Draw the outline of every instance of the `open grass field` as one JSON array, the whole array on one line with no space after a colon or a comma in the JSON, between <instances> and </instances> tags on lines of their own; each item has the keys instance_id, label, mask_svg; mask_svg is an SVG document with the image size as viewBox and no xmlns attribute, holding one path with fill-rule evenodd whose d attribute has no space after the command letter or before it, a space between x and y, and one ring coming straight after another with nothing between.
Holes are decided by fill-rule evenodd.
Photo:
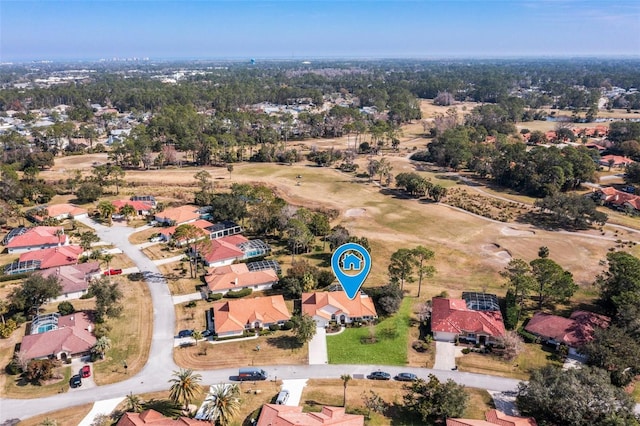
<instances>
[{"instance_id":1,"label":"open grass field","mask_svg":"<svg viewBox=\"0 0 640 426\"><path fill-rule=\"evenodd\" d=\"M334 364L350 364L354 363L365 364L392 365L405 365L407 361L408 331L410 324L410 319L412 299L406 298L397 314L392 317L384 319L374 326L365 326L358 328L347 328L341 334L327 336L327 344L329 363ZM376 341L370 344L370 339Z\"/></svg>"},{"instance_id":2,"label":"open grass field","mask_svg":"<svg viewBox=\"0 0 640 426\"><path fill-rule=\"evenodd\" d=\"M47 420L55 421L58 426L67 426L78 425L81 421L89 412L94 404L83 404L85 405L76 406L62 409L45 414L32 417L20 422L19 426L38 426Z\"/></svg>"},{"instance_id":3,"label":"open grass field","mask_svg":"<svg viewBox=\"0 0 640 426\"><path fill-rule=\"evenodd\" d=\"M487 354L470 353L456 359L456 363L460 371L463 371L497 376L510 377L523 380L527 380L532 370L551 364L562 367L562 363L555 358L555 353L538 344L525 344L525 350L514 360L510 362L502 360L501 358Z\"/></svg>"},{"instance_id":4,"label":"open grass field","mask_svg":"<svg viewBox=\"0 0 640 426\"><path fill-rule=\"evenodd\" d=\"M121 381L129 375L133 375L140 371L148 359L153 325L153 306L148 302L150 298L149 291L145 283L130 281L122 278L120 288L123 293L123 311L120 317L107 319L107 323L111 329L108 334L113 346L107 353L105 359L94 364L94 376L96 384L103 385ZM125 361L128 367L127 371L122 367Z\"/></svg>"},{"instance_id":5,"label":"open grass field","mask_svg":"<svg viewBox=\"0 0 640 426\"><path fill-rule=\"evenodd\" d=\"M264 365L281 365L308 364L308 345L299 346L291 331L279 331L266 336L245 340L232 340L213 344L201 341L195 346L176 348L174 352L174 360L180 367L195 369L217 369L241 366ZM255 350L259 344L260 350Z\"/></svg>"}]
</instances>

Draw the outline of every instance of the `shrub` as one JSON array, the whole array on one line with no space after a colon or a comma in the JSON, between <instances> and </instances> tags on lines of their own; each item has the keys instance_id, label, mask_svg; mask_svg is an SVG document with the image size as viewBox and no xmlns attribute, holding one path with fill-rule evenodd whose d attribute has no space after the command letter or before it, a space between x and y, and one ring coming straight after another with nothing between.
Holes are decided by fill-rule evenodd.
<instances>
[{"instance_id":1,"label":"shrub","mask_svg":"<svg viewBox=\"0 0 640 426\"><path fill-rule=\"evenodd\" d=\"M251 288L246 288L241 290L235 291L229 291L223 296L226 298L241 298L249 295L253 292Z\"/></svg>"},{"instance_id":2,"label":"shrub","mask_svg":"<svg viewBox=\"0 0 640 426\"><path fill-rule=\"evenodd\" d=\"M67 301L62 301L64 302L59 303L57 309L61 316L73 314L75 310L74 306L71 303Z\"/></svg>"},{"instance_id":3,"label":"shrub","mask_svg":"<svg viewBox=\"0 0 640 426\"><path fill-rule=\"evenodd\" d=\"M221 293L211 293L207 296L207 300L211 302L214 301L216 301L222 299L224 295Z\"/></svg>"},{"instance_id":4,"label":"shrub","mask_svg":"<svg viewBox=\"0 0 640 426\"><path fill-rule=\"evenodd\" d=\"M287 321L282 325L281 329L284 330L289 330L293 329L294 325L295 324L291 321Z\"/></svg>"},{"instance_id":5,"label":"shrub","mask_svg":"<svg viewBox=\"0 0 640 426\"><path fill-rule=\"evenodd\" d=\"M13 360L5 367L5 372L10 375L17 375L21 373L22 371L19 365Z\"/></svg>"},{"instance_id":6,"label":"shrub","mask_svg":"<svg viewBox=\"0 0 640 426\"><path fill-rule=\"evenodd\" d=\"M273 332L269 329L262 329L259 331L259 335L262 336L269 335Z\"/></svg>"},{"instance_id":7,"label":"shrub","mask_svg":"<svg viewBox=\"0 0 640 426\"><path fill-rule=\"evenodd\" d=\"M192 308L197 306L197 302L194 300L191 301L186 304L187 309L188 308Z\"/></svg>"},{"instance_id":8,"label":"shrub","mask_svg":"<svg viewBox=\"0 0 640 426\"><path fill-rule=\"evenodd\" d=\"M94 336L99 339L101 337L102 337L106 336L111 329L112 328L108 325L103 323L102 324L98 324L94 330Z\"/></svg>"},{"instance_id":9,"label":"shrub","mask_svg":"<svg viewBox=\"0 0 640 426\"><path fill-rule=\"evenodd\" d=\"M28 277L29 273L18 273L20 274L6 275L0 275L0 282L11 281L16 280L20 280L25 278Z\"/></svg>"},{"instance_id":10,"label":"shrub","mask_svg":"<svg viewBox=\"0 0 640 426\"><path fill-rule=\"evenodd\" d=\"M269 330L272 331L276 331L280 330L280 326L277 324L270 324L269 326Z\"/></svg>"},{"instance_id":11,"label":"shrub","mask_svg":"<svg viewBox=\"0 0 640 426\"><path fill-rule=\"evenodd\" d=\"M18 327L16 321L12 319L7 319L4 324L0 324L0 338L8 338L17 328Z\"/></svg>"},{"instance_id":12,"label":"shrub","mask_svg":"<svg viewBox=\"0 0 640 426\"><path fill-rule=\"evenodd\" d=\"M471 351L471 349L467 348L465 348L460 351L464 354L469 354Z\"/></svg>"},{"instance_id":13,"label":"shrub","mask_svg":"<svg viewBox=\"0 0 640 426\"><path fill-rule=\"evenodd\" d=\"M422 353L428 351L429 349L429 344L426 342L419 340L412 342L412 348L418 352Z\"/></svg>"}]
</instances>

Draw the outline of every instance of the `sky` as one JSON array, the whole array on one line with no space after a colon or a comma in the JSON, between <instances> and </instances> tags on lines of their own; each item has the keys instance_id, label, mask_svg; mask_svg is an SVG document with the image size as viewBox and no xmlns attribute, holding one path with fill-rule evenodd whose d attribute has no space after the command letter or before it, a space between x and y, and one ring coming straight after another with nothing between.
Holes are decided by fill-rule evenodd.
<instances>
[{"instance_id":1,"label":"sky","mask_svg":"<svg viewBox=\"0 0 640 426\"><path fill-rule=\"evenodd\" d=\"M204 0L163 1L147 0L112 1L102 0L0 0L0 62L16 62L36 60L92 60L120 58L183 59L241 59L396 58L436 59L453 58L640 56L640 0L593 1L579 0L465 0L384 0L336 1L318 0L282 1Z\"/></svg>"}]
</instances>

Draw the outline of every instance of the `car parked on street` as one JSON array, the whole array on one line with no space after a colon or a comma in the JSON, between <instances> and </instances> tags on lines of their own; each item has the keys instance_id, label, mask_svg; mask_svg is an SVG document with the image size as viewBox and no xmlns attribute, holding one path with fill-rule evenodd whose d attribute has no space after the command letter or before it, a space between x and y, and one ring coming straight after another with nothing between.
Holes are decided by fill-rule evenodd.
<instances>
[{"instance_id":1,"label":"car parked on street","mask_svg":"<svg viewBox=\"0 0 640 426\"><path fill-rule=\"evenodd\" d=\"M183 330L180 330L178 333L178 337L181 338L191 337L193 334L193 330L187 329Z\"/></svg>"},{"instance_id":2,"label":"car parked on street","mask_svg":"<svg viewBox=\"0 0 640 426\"><path fill-rule=\"evenodd\" d=\"M417 380L417 376L415 374L411 373L399 373L396 377L395 375L395 380L400 381L404 381L411 382Z\"/></svg>"},{"instance_id":3,"label":"car parked on street","mask_svg":"<svg viewBox=\"0 0 640 426\"><path fill-rule=\"evenodd\" d=\"M87 378L91 376L91 370L90 365L85 365L81 368L80 373L81 377L83 378Z\"/></svg>"},{"instance_id":4,"label":"car parked on street","mask_svg":"<svg viewBox=\"0 0 640 426\"><path fill-rule=\"evenodd\" d=\"M367 376L368 379L375 380L390 380L392 376L388 373L381 371L375 371L373 372Z\"/></svg>"},{"instance_id":5,"label":"car parked on street","mask_svg":"<svg viewBox=\"0 0 640 426\"><path fill-rule=\"evenodd\" d=\"M70 377L69 384L71 388L77 388L82 386L82 380L80 374Z\"/></svg>"}]
</instances>

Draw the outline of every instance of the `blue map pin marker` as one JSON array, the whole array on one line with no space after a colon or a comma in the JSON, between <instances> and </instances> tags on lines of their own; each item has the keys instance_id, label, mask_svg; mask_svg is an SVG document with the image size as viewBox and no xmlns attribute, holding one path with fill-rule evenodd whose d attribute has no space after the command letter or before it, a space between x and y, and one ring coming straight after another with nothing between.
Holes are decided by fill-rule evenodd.
<instances>
[{"instance_id":1,"label":"blue map pin marker","mask_svg":"<svg viewBox=\"0 0 640 426\"><path fill-rule=\"evenodd\" d=\"M369 274L371 267L371 259L367 250L361 245L354 243L346 243L337 248L334 252L331 259L331 264L333 272L343 288L345 293L349 299L353 300L357 293Z\"/></svg>"}]
</instances>

